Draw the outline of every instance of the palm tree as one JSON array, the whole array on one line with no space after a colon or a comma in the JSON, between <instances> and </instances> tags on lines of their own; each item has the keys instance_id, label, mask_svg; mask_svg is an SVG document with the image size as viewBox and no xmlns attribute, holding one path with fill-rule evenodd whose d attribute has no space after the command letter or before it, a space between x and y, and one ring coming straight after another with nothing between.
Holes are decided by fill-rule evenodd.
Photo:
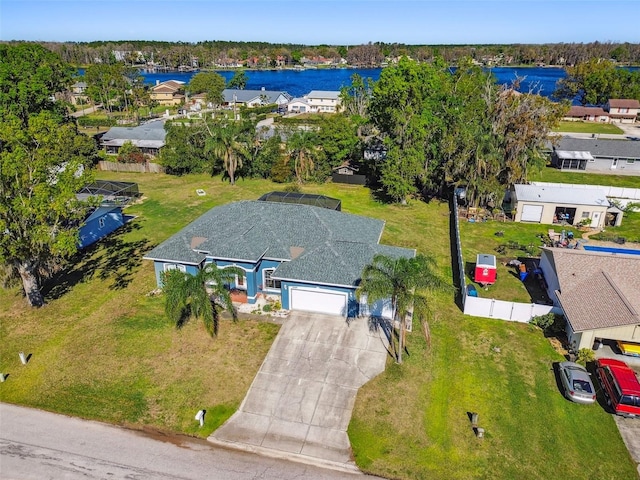
<instances>
[{"instance_id":1,"label":"palm tree","mask_svg":"<svg viewBox=\"0 0 640 480\"><path fill-rule=\"evenodd\" d=\"M294 170L298 183L300 183L309 178L315 167L314 161L317 154L318 146L317 148L318 140L317 133L309 130L297 130L287 139L286 146L289 158L293 160L294 166Z\"/></svg>"},{"instance_id":2,"label":"palm tree","mask_svg":"<svg viewBox=\"0 0 640 480\"><path fill-rule=\"evenodd\" d=\"M374 256L372 262L365 266L357 293L359 299L366 295L367 304L372 305L381 300L390 300L393 313L393 329L398 324L399 332L395 335L390 335L389 341L397 364L402 364L402 353L405 347L405 336L408 316L412 314L411 323L415 317L421 320L428 343L430 339L427 319L428 311L428 303L425 295L426 291L442 290L446 288L445 282L434 273L435 260L431 257L423 255L418 255L413 258L399 257L395 258L379 254Z\"/></svg>"},{"instance_id":3,"label":"palm tree","mask_svg":"<svg viewBox=\"0 0 640 480\"><path fill-rule=\"evenodd\" d=\"M192 317L199 318L203 320L207 332L213 337L218 334L220 306L230 312L234 321L237 321L237 313L234 309L229 290L225 287L234 281L236 275L244 275L243 271L236 267L228 267L220 270L214 264L209 264L200 269L195 276L178 270L170 270L163 273L163 291L165 295L165 314L180 328Z\"/></svg>"},{"instance_id":4,"label":"palm tree","mask_svg":"<svg viewBox=\"0 0 640 480\"><path fill-rule=\"evenodd\" d=\"M225 121L219 123L212 128L209 124L206 124L208 132L210 136L207 140L205 146L205 153L211 153L218 160L222 161L224 169L229 176L231 185L235 185L235 178L237 170L243 167L243 159L247 158L249 154L245 137L248 126L234 121Z\"/></svg>"}]
</instances>

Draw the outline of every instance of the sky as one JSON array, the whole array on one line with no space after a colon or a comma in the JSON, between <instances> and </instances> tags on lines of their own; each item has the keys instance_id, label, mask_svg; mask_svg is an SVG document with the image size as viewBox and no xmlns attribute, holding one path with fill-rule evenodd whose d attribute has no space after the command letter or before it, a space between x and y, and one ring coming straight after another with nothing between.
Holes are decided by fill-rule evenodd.
<instances>
[{"instance_id":1,"label":"sky","mask_svg":"<svg viewBox=\"0 0 640 480\"><path fill-rule=\"evenodd\" d=\"M241 41L313 45L354 45L372 42L437 45L442 44L476 44L625 42L640 43L640 0L451 0L447 1L429 0L262 0L237 0L233 1L199 0L0 0L0 40L65 41L126 40L152 40L194 42L210 40Z\"/></svg>"}]
</instances>

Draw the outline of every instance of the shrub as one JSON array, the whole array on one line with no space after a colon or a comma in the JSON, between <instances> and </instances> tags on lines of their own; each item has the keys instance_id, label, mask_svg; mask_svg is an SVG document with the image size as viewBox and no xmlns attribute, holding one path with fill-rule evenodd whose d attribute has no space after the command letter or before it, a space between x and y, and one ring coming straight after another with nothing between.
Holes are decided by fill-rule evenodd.
<instances>
[{"instance_id":1,"label":"shrub","mask_svg":"<svg viewBox=\"0 0 640 480\"><path fill-rule=\"evenodd\" d=\"M283 191L287 192L298 193L301 191L300 187L298 184L294 183L293 184L289 184L285 186L284 185Z\"/></svg>"},{"instance_id":2,"label":"shrub","mask_svg":"<svg viewBox=\"0 0 640 480\"><path fill-rule=\"evenodd\" d=\"M536 316L532 317L529 323L539 327L544 331L546 331L552 327L556 320L556 315L550 312L550 313L544 315Z\"/></svg>"},{"instance_id":3,"label":"shrub","mask_svg":"<svg viewBox=\"0 0 640 480\"><path fill-rule=\"evenodd\" d=\"M582 365L586 365L587 363L595 361L595 353L592 349L588 348L583 348L578 351L577 356L576 362L582 364Z\"/></svg>"},{"instance_id":4,"label":"shrub","mask_svg":"<svg viewBox=\"0 0 640 480\"><path fill-rule=\"evenodd\" d=\"M529 323L535 325L539 327L548 335L555 336L560 334L564 332L564 317L551 312L545 315L537 316L532 318Z\"/></svg>"},{"instance_id":5,"label":"shrub","mask_svg":"<svg viewBox=\"0 0 640 480\"><path fill-rule=\"evenodd\" d=\"M262 310L265 312L271 312L273 307L272 306L271 304L268 304L264 305Z\"/></svg>"}]
</instances>

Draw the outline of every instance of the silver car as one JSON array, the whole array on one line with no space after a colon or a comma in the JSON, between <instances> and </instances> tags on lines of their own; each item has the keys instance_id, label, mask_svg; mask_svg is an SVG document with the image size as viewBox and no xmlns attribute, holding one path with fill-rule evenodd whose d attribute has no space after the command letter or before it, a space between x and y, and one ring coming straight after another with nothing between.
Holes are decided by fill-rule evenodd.
<instances>
[{"instance_id":1,"label":"silver car","mask_svg":"<svg viewBox=\"0 0 640 480\"><path fill-rule=\"evenodd\" d=\"M567 361L559 363L559 373L564 390L564 393L567 398L577 403L586 404L594 403L596 399L596 393L589 374L585 368L577 363Z\"/></svg>"}]
</instances>

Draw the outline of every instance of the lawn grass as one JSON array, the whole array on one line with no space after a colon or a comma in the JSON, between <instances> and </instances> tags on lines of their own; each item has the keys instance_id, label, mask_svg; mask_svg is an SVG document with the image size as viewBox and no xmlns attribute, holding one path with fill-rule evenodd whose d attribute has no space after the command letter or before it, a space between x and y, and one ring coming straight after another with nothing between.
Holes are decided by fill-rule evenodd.
<instances>
[{"instance_id":1,"label":"lawn grass","mask_svg":"<svg viewBox=\"0 0 640 480\"><path fill-rule=\"evenodd\" d=\"M162 315L162 296L147 295L155 288L153 265L140 259L145 252L215 205L259 196L283 186L259 180L240 180L235 188L205 175L178 177L163 175L98 172L97 178L138 182L144 200L126 209L126 213L137 217L126 229L97 246L51 289L48 305L38 311L26 308L18 289L0 290L0 370L11 375L0 387L0 400L114 423L158 428L206 436L236 410L277 332L277 325L246 318L235 324L224 320L218 339L207 339L201 324L194 321L178 332ZM433 297L432 348L427 350L418 325L409 337L408 354L402 367L389 362L387 370L359 391L349 432L358 466L371 473L402 479L531 478L592 478L636 478L633 464L611 417L598 406L578 406L565 401L558 392L550 365L561 358L537 329L528 325L463 316L453 302L452 291ZM411 201L407 206L378 203L364 187L329 183L302 187L304 192L325 194L342 200L342 210L386 220L382 243L408 247L434 255L443 278L452 278L449 244L448 203ZM469 237L475 231L479 242L497 229L505 229L505 240L522 234L501 224L488 222L462 226ZM475 439L466 412L477 411L487 438ZM207 409L206 426L199 430L193 416L201 408ZM18 350L34 354L26 367L19 364ZM199 197L194 190L202 188L208 195Z\"/></svg>"},{"instance_id":2,"label":"lawn grass","mask_svg":"<svg viewBox=\"0 0 640 480\"><path fill-rule=\"evenodd\" d=\"M615 125L608 123L580 122L582 121L561 121L557 127L552 130L556 132L577 133L613 134L624 134L624 131Z\"/></svg>"},{"instance_id":3,"label":"lawn grass","mask_svg":"<svg viewBox=\"0 0 640 480\"><path fill-rule=\"evenodd\" d=\"M509 221L505 222L492 220L472 223L461 217L460 222L461 245L467 284L473 284L474 267L477 254L491 254L496 256L497 264L497 280L495 284L484 289L476 285L480 296L502 300L530 303L534 300L542 300L539 296L542 292L533 277L529 277L524 284L520 281L515 268L506 265L510 260L531 261L540 255L540 248L544 244L540 237L546 235L551 225L547 225L520 223ZM502 253L496 250L501 246L514 245L517 244L523 248L508 248ZM571 230L578 239L581 234L577 229L566 229L567 232ZM496 236L499 231L503 236Z\"/></svg>"},{"instance_id":4,"label":"lawn grass","mask_svg":"<svg viewBox=\"0 0 640 480\"><path fill-rule=\"evenodd\" d=\"M640 243L640 212L635 211L624 212L624 216L621 225L616 227L608 227L600 233L589 237L596 240L611 241L618 237L624 238L626 242L631 242ZM624 245L620 245L623 249Z\"/></svg>"},{"instance_id":5,"label":"lawn grass","mask_svg":"<svg viewBox=\"0 0 640 480\"><path fill-rule=\"evenodd\" d=\"M542 171L534 173L529 177L529 181L540 181L556 183L581 184L598 185L620 187L640 188L640 176L626 175L615 175L568 171L564 171L551 167L545 167Z\"/></svg>"},{"instance_id":6,"label":"lawn grass","mask_svg":"<svg viewBox=\"0 0 640 480\"><path fill-rule=\"evenodd\" d=\"M537 328L529 325L463 316L445 296L435 299L436 319L431 322L432 346L428 351L419 333L411 333L408 346L409 354L402 366L389 363L385 372L366 385L359 391L349 432L357 464L366 472L394 479L543 479L562 478L566 480L590 478L607 479L637 479L637 472L622 442L612 417L599 405L584 406L569 402L558 392L552 364L563 360ZM485 429L485 438L475 438L469 416L470 412L478 412L479 426Z\"/></svg>"}]
</instances>

